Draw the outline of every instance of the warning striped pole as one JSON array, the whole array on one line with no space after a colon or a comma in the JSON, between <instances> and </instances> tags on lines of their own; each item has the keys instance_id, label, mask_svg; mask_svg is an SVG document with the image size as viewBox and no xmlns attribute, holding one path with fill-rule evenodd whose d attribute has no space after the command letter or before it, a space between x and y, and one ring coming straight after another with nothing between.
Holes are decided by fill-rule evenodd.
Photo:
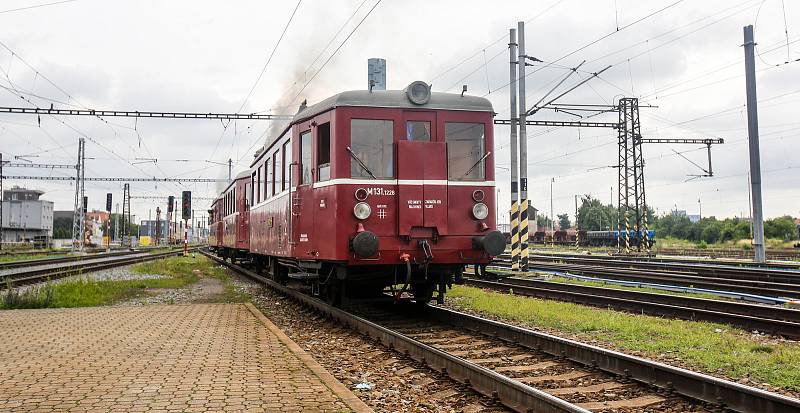
<instances>
[{"instance_id":1,"label":"warning striped pole","mask_svg":"<svg viewBox=\"0 0 800 413\"><path fill-rule=\"evenodd\" d=\"M520 262L520 250L519 227L519 205L517 200L513 200L511 210L511 231L512 265L512 271L518 271Z\"/></svg>"},{"instance_id":2,"label":"warning striped pole","mask_svg":"<svg viewBox=\"0 0 800 413\"><path fill-rule=\"evenodd\" d=\"M528 227L529 222L528 211L528 199L522 199L520 222L520 236L521 252L520 267L521 271L527 272L529 268Z\"/></svg>"}]
</instances>

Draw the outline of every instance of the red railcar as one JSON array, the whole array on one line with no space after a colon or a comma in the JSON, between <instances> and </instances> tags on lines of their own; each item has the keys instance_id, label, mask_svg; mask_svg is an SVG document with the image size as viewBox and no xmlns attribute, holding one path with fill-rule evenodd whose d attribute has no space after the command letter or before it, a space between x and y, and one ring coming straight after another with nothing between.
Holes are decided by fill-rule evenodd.
<instances>
[{"instance_id":1,"label":"red railcar","mask_svg":"<svg viewBox=\"0 0 800 413\"><path fill-rule=\"evenodd\" d=\"M223 197L217 197L212 203L208 213L209 236L208 239L209 248L213 251L220 252L223 247L222 243L223 237L223 226L221 218L222 214L222 209L221 205Z\"/></svg>"},{"instance_id":2,"label":"red railcar","mask_svg":"<svg viewBox=\"0 0 800 413\"><path fill-rule=\"evenodd\" d=\"M414 82L404 91L353 91L340 93L310 107L302 107L285 131L257 153L248 174L247 184L238 185L236 197L244 195L239 212L250 216L250 255L258 268L266 268L275 279L298 278L312 283L314 291L336 302L346 297L378 294L388 286L410 291L418 301L427 302L438 292L438 299L443 298L446 286L461 275L465 265L486 263L505 249L505 239L495 227L493 108L487 99L456 94L432 93L424 82Z\"/></svg>"},{"instance_id":3,"label":"red railcar","mask_svg":"<svg viewBox=\"0 0 800 413\"><path fill-rule=\"evenodd\" d=\"M214 215L216 220L210 224L211 230L216 236L218 254L233 261L250 257L250 230L249 209L247 194L250 184L250 173L242 172L231 182L215 203L218 213Z\"/></svg>"}]
</instances>

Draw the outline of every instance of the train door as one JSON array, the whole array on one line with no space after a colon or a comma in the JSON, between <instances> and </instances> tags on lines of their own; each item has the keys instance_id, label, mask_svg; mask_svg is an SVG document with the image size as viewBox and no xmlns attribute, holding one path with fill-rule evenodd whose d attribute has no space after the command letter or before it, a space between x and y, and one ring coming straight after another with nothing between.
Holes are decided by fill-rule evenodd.
<instances>
[{"instance_id":1,"label":"train door","mask_svg":"<svg viewBox=\"0 0 800 413\"><path fill-rule=\"evenodd\" d=\"M298 163L296 167L292 169L293 179L297 186L292 195L292 240L294 244L295 256L299 258L312 258L315 254L312 237L314 224L313 191L313 172L314 166L313 162L312 133L309 123L301 124L297 148L297 154L295 158Z\"/></svg>"},{"instance_id":2,"label":"train door","mask_svg":"<svg viewBox=\"0 0 800 413\"><path fill-rule=\"evenodd\" d=\"M397 144L398 184L398 216L398 231L400 235L409 236L413 238L432 238L436 235L447 235L447 159L446 144L438 138L436 112L409 111L404 113L404 132Z\"/></svg>"}]
</instances>

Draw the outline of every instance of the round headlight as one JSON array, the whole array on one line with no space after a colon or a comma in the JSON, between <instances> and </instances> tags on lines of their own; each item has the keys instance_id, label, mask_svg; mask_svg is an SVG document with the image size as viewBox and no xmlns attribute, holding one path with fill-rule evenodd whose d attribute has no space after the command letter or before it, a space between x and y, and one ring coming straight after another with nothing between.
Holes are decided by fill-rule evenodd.
<instances>
[{"instance_id":1,"label":"round headlight","mask_svg":"<svg viewBox=\"0 0 800 413\"><path fill-rule=\"evenodd\" d=\"M429 100L431 96L430 88L428 84L422 81L415 81L410 84L406 89L406 94L408 98L411 102L415 104L420 105L426 104Z\"/></svg>"},{"instance_id":2,"label":"round headlight","mask_svg":"<svg viewBox=\"0 0 800 413\"><path fill-rule=\"evenodd\" d=\"M489 210L486 204L482 203L477 203L473 206L472 210L473 216L477 219L482 220L487 218L489 213Z\"/></svg>"},{"instance_id":3,"label":"round headlight","mask_svg":"<svg viewBox=\"0 0 800 413\"><path fill-rule=\"evenodd\" d=\"M368 191L364 188L358 188L355 192L355 198L359 201L364 201L366 200L368 196Z\"/></svg>"},{"instance_id":4,"label":"round headlight","mask_svg":"<svg viewBox=\"0 0 800 413\"><path fill-rule=\"evenodd\" d=\"M360 202L355 205L354 210L354 216L360 220L365 220L370 216L371 212L371 208L366 202Z\"/></svg>"},{"instance_id":5,"label":"round headlight","mask_svg":"<svg viewBox=\"0 0 800 413\"><path fill-rule=\"evenodd\" d=\"M483 190L479 189L478 189L474 191L473 190L472 197L475 202L481 202L485 199L485 194Z\"/></svg>"}]
</instances>

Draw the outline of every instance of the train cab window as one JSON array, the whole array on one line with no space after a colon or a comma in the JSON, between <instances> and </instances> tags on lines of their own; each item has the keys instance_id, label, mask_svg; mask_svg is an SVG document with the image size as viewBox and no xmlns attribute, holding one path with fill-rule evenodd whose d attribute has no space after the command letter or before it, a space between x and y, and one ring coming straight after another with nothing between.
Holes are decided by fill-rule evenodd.
<instances>
[{"instance_id":1,"label":"train cab window","mask_svg":"<svg viewBox=\"0 0 800 413\"><path fill-rule=\"evenodd\" d=\"M476 123L446 122L445 127L445 138L447 145L448 171L448 179L456 181L485 180L485 141L484 124Z\"/></svg>"},{"instance_id":2,"label":"train cab window","mask_svg":"<svg viewBox=\"0 0 800 413\"><path fill-rule=\"evenodd\" d=\"M289 181L290 173L292 158L291 145L291 141L288 141L283 144L283 163L284 167L283 174L283 182L282 189L287 189L291 185Z\"/></svg>"},{"instance_id":3,"label":"train cab window","mask_svg":"<svg viewBox=\"0 0 800 413\"><path fill-rule=\"evenodd\" d=\"M267 158L265 165L265 176L264 197L265 199L269 197L272 193L273 185L273 170L271 160L271 158Z\"/></svg>"},{"instance_id":4,"label":"train cab window","mask_svg":"<svg viewBox=\"0 0 800 413\"><path fill-rule=\"evenodd\" d=\"M312 166L312 145L311 132L308 131L301 134L300 139L300 170L301 172L299 182L301 184L308 184L312 182L311 176Z\"/></svg>"},{"instance_id":5,"label":"train cab window","mask_svg":"<svg viewBox=\"0 0 800 413\"><path fill-rule=\"evenodd\" d=\"M406 121L406 140L411 141L424 141L431 142L431 123L427 121Z\"/></svg>"},{"instance_id":6,"label":"train cab window","mask_svg":"<svg viewBox=\"0 0 800 413\"><path fill-rule=\"evenodd\" d=\"M282 190L282 162L283 164L281 149L278 145L278 149L273 156L274 174L274 194L280 193Z\"/></svg>"},{"instance_id":7,"label":"train cab window","mask_svg":"<svg viewBox=\"0 0 800 413\"><path fill-rule=\"evenodd\" d=\"M394 176L393 120L373 120L351 119L351 177L356 178L362 177L367 178L390 178Z\"/></svg>"},{"instance_id":8,"label":"train cab window","mask_svg":"<svg viewBox=\"0 0 800 413\"><path fill-rule=\"evenodd\" d=\"M325 123L318 126L317 131L317 181L326 181L330 179L330 123Z\"/></svg>"}]
</instances>

